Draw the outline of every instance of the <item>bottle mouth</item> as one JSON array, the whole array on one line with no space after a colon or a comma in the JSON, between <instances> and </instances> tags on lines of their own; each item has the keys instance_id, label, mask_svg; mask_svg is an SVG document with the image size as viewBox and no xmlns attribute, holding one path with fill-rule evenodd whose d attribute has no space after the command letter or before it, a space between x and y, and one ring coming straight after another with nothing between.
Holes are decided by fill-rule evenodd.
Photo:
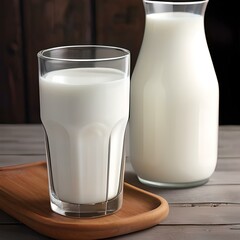
<instances>
[{"instance_id":1,"label":"bottle mouth","mask_svg":"<svg viewBox=\"0 0 240 240\"><path fill-rule=\"evenodd\" d=\"M189 1L185 0L177 1L179 0L173 1L169 1L153 0L144 0L145 3L163 4L176 5L191 5L202 4L207 2L210 0L205 0L199 1L200 0L193 1L195 0Z\"/></svg>"},{"instance_id":2,"label":"bottle mouth","mask_svg":"<svg viewBox=\"0 0 240 240\"><path fill-rule=\"evenodd\" d=\"M195 1L194 0L190 1L180 0L182 1L175 1L147 0L143 0L144 5L146 14L156 13L175 12L186 12L193 13L195 14L204 16L207 5L209 0Z\"/></svg>"}]
</instances>

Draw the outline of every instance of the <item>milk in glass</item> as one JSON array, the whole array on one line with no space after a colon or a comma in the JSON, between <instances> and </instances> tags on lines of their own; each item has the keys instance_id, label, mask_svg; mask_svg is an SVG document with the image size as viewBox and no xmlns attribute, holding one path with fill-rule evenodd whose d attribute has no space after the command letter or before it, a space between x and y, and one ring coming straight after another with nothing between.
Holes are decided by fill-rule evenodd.
<instances>
[{"instance_id":1,"label":"milk in glass","mask_svg":"<svg viewBox=\"0 0 240 240\"><path fill-rule=\"evenodd\" d=\"M61 201L80 204L93 204L112 199L118 194L121 169L122 165L123 141L125 129L127 123L129 111L128 103L129 87L129 81L124 77L124 73L118 70L103 68L74 68L68 69L58 70L50 72L40 78L40 92L41 118L47 134L47 140L51 157L50 162L52 171L49 176L53 183L53 191Z\"/></svg>"}]
</instances>

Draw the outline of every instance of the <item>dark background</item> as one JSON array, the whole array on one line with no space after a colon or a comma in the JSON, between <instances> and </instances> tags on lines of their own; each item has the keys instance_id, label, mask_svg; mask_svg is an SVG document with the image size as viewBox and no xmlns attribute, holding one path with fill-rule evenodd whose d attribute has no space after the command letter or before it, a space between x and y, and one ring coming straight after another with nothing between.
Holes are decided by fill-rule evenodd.
<instances>
[{"instance_id":1,"label":"dark background","mask_svg":"<svg viewBox=\"0 0 240 240\"><path fill-rule=\"evenodd\" d=\"M142 0L0 0L0 123L40 123L39 110L37 60L36 54L39 50L55 46L77 44L101 44L121 46L129 49L132 54L132 69L134 67L141 44L144 28L144 12ZM239 73L240 67L240 16L238 8L234 3L221 0L210 0L205 15L205 27L207 40L219 83L220 91L220 106L219 121L220 125L240 124L240 112Z\"/></svg>"}]
</instances>

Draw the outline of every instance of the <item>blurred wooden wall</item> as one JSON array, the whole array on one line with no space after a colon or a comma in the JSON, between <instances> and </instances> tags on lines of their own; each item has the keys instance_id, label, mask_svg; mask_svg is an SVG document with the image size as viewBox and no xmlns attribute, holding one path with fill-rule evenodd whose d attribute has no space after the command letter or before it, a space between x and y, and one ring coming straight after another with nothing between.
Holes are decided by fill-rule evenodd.
<instances>
[{"instance_id":1,"label":"blurred wooden wall","mask_svg":"<svg viewBox=\"0 0 240 240\"><path fill-rule=\"evenodd\" d=\"M63 45L82 44L98 44L113 45L128 48L132 54L132 70L135 64L141 44L144 28L144 12L142 0L0 0L0 123L40 123L39 110L38 79L37 66L37 52L46 48ZM240 40L239 15L237 11L221 0L210 0L206 14L206 34L220 86L220 124L240 124L240 96L238 88L238 78Z\"/></svg>"}]
</instances>

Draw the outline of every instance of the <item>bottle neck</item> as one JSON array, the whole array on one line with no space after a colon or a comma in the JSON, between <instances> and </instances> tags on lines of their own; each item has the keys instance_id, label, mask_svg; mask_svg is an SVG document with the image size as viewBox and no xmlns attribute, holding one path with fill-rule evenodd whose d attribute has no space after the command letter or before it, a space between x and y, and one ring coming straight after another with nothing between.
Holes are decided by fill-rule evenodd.
<instances>
[{"instance_id":1,"label":"bottle neck","mask_svg":"<svg viewBox=\"0 0 240 240\"><path fill-rule=\"evenodd\" d=\"M145 11L146 14L160 13L173 12L182 12L191 13L204 16L205 12L208 2L208 0L198 1L175 1L167 2L169 1L150 0L152 1L147 0L143 0Z\"/></svg>"}]
</instances>

